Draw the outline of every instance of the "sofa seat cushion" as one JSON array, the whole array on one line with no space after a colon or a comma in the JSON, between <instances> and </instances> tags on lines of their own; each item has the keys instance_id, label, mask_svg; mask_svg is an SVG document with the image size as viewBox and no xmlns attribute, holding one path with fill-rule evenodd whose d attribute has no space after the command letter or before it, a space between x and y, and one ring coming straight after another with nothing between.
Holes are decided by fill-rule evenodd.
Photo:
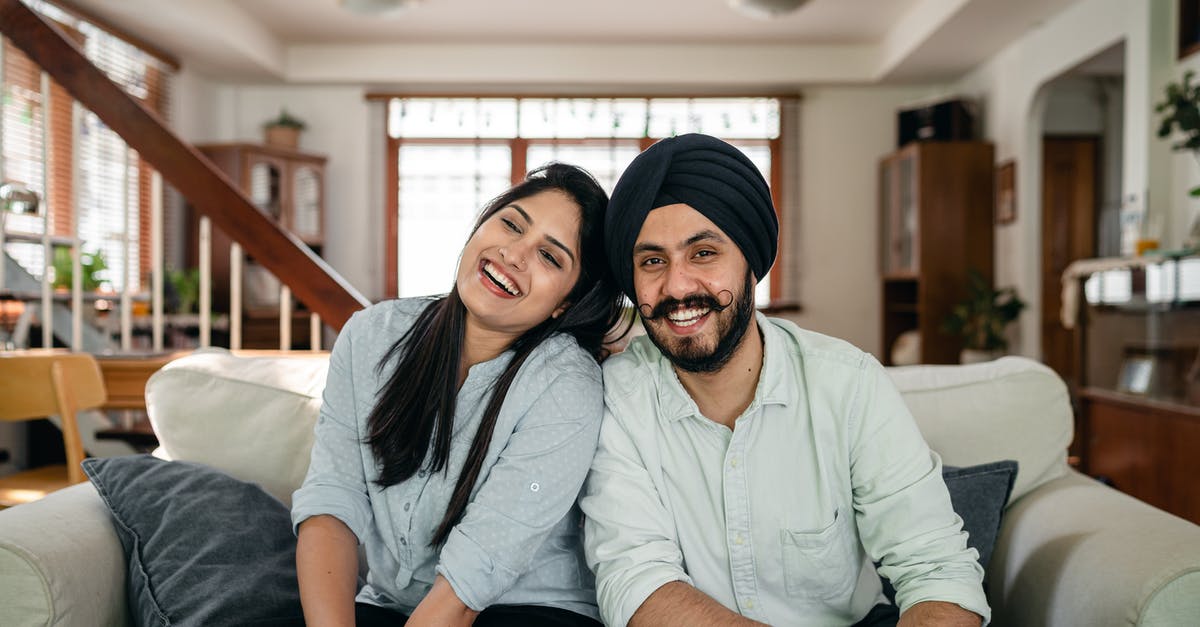
<instances>
[{"instance_id":1,"label":"sofa seat cushion","mask_svg":"<svg viewBox=\"0 0 1200 627\"><path fill-rule=\"evenodd\" d=\"M256 485L241 481L210 467L188 462L166 461L146 455L84 460L84 469L112 515L113 524L127 558L126 584L130 614L138 626L239 625L282 625L303 624L295 566L295 538L291 532L290 513L283 504Z\"/></svg>"},{"instance_id":2,"label":"sofa seat cushion","mask_svg":"<svg viewBox=\"0 0 1200 627\"><path fill-rule=\"evenodd\" d=\"M996 361L962 366L911 366L888 369L927 442L942 458L946 465L971 466L1007 459L1018 462L1018 471L1010 499L1015 501L1038 486L1067 473L1066 451L1073 434L1073 417L1066 386L1051 369L1035 361L1020 357L1004 357Z\"/></svg>"},{"instance_id":3,"label":"sofa seat cushion","mask_svg":"<svg viewBox=\"0 0 1200 627\"><path fill-rule=\"evenodd\" d=\"M146 388L147 413L161 446L158 456L174 460L194 461L216 467L235 477L260 484L268 492L287 504L307 473L313 439L313 427L318 414L328 366L328 353L295 352L286 356L258 357L238 356L224 350L204 350L170 362L148 380Z\"/></svg>"}]
</instances>

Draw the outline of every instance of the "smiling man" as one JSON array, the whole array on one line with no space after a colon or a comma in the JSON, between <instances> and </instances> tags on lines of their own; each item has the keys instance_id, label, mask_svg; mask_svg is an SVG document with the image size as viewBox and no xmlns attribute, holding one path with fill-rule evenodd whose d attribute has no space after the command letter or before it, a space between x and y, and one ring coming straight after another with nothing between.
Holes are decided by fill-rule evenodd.
<instances>
[{"instance_id":1,"label":"smiling man","mask_svg":"<svg viewBox=\"0 0 1200 627\"><path fill-rule=\"evenodd\" d=\"M755 312L753 287L771 268L777 249L778 225L767 184L750 160L724 141L695 134L662 140L637 157L618 181L606 217L606 243L615 278L638 308L648 335L604 364L606 416L583 500L586 557L596 575L600 611L608 625L897 625L980 625L989 615L976 551L969 548L941 477L941 460L928 448L894 386L874 359L849 344ZM884 598L872 561L895 586L898 608Z\"/></svg>"}]
</instances>

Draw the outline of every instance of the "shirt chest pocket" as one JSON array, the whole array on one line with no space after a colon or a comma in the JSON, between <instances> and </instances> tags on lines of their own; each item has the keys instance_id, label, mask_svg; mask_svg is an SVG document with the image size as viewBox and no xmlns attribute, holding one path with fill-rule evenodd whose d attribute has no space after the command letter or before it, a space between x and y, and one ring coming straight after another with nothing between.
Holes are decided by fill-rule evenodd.
<instances>
[{"instance_id":1,"label":"shirt chest pocket","mask_svg":"<svg viewBox=\"0 0 1200 627\"><path fill-rule=\"evenodd\" d=\"M831 600L843 597L850 593L857 579L860 565L856 549L857 539L851 528L852 517L840 509L835 511L834 520L820 530L799 531L790 529L781 529L782 557L787 595L792 597L817 600Z\"/></svg>"}]
</instances>

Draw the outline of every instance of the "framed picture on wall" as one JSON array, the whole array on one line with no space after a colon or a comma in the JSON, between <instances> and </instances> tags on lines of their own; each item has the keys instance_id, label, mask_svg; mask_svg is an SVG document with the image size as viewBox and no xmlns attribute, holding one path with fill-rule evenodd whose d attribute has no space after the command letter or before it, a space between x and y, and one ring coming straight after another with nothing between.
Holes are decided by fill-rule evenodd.
<instances>
[{"instance_id":1,"label":"framed picture on wall","mask_svg":"<svg viewBox=\"0 0 1200 627\"><path fill-rule=\"evenodd\" d=\"M1178 37L1178 59L1182 59L1200 50L1200 0L1178 0L1178 22L1179 26Z\"/></svg>"},{"instance_id":2,"label":"framed picture on wall","mask_svg":"<svg viewBox=\"0 0 1200 627\"><path fill-rule=\"evenodd\" d=\"M995 181L995 221L999 224L1007 224L1016 220L1016 194L1015 171L1015 161L1009 160L997 166Z\"/></svg>"}]
</instances>

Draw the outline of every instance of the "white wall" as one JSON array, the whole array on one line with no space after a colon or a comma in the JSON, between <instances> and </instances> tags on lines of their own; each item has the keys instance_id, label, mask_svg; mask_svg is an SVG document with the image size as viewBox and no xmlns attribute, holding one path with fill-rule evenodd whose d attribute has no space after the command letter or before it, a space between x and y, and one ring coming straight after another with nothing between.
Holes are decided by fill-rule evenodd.
<instances>
[{"instance_id":1,"label":"white wall","mask_svg":"<svg viewBox=\"0 0 1200 627\"><path fill-rule=\"evenodd\" d=\"M789 235L785 257L789 280L794 281L803 312L790 317L803 327L845 339L882 358L880 283L878 252L878 159L895 149L895 111L929 93L928 87L817 87L806 89L800 105L798 186L800 191L800 216L785 216L784 227Z\"/></svg>"},{"instance_id":2,"label":"white wall","mask_svg":"<svg viewBox=\"0 0 1200 627\"><path fill-rule=\"evenodd\" d=\"M1114 44L1125 41L1126 59L1123 184L1126 195L1133 191L1141 200L1148 186L1149 160L1153 151L1149 141L1148 90L1151 57L1149 47L1151 5L1163 3L1127 2L1123 0L1082 0L1055 17L1035 27L954 85L953 90L985 103L984 135L996 145L996 161L1016 159L1018 202L1016 222L996 228L996 281L999 286L1013 285L1030 306L1020 318L1015 348L1021 355L1040 356L1041 136L1048 95L1043 87L1053 79Z\"/></svg>"},{"instance_id":3,"label":"white wall","mask_svg":"<svg viewBox=\"0 0 1200 627\"><path fill-rule=\"evenodd\" d=\"M191 129L204 141L231 142L235 141L262 142L262 123L278 115L282 106L308 125L301 138L301 150L328 156L325 174L326 238L323 256L332 267L368 298L376 300L382 295L384 243L383 238L382 149L377 142L382 141L383 114L381 105L368 105L362 86L249 86L214 85L210 99L215 118L213 125L198 124Z\"/></svg>"}]
</instances>

